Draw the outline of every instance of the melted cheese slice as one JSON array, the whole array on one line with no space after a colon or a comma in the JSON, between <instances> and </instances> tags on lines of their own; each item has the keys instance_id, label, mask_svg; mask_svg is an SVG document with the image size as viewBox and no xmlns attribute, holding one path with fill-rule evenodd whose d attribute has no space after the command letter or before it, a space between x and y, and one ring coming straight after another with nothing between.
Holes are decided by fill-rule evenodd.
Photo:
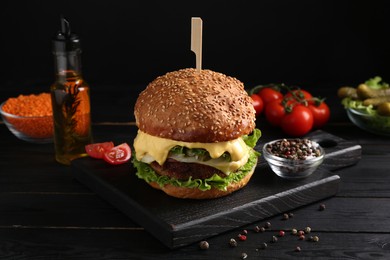
<instances>
[{"instance_id":1,"label":"melted cheese slice","mask_svg":"<svg viewBox=\"0 0 390 260\"><path fill-rule=\"evenodd\" d=\"M157 137L150 135L138 130L137 138L135 138L133 146L135 150L137 160L148 163L155 161L161 165L165 162L171 149L176 146L181 146L189 148L201 148L208 151L212 159L207 161L200 161L193 157L188 157L177 155L170 156L175 160L183 162L204 164L218 169L227 174L236 170L242 166L248 161L249 155L249 148L241 138L229 141L215 143L183 142ZM229 153L232 161L228 162L220 158L225 151Z\"/></svg>"}]
</instances>

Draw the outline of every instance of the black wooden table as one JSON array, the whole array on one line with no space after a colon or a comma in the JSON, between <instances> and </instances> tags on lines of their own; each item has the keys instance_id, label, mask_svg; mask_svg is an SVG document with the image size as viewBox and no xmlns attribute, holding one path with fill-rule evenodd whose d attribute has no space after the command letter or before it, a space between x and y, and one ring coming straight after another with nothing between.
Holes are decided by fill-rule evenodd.
<instances>
[{"instance_id":1,"label":"black wooden table","mask_svg":"<svg viewBox=\"0 0 390 260\"><path fill-rule=\"evenodd\" d=\"M71 167L61 165L55 162L53 144L32 144L19 140L11 134L2 122L0 126L0 259L202 259L241 259L244 252L249 259L390 259L390 155L390 138L378 136L362 131L349 122L333 91L325 93L332 108L332 119L323 130L346 140L354 142L362 147L362 156L357 164L334 171L341 179L339 190L335 196L291 210L293 217L286 220L279 214L206 239L210 246L208 250L201 250L197 242L177 249L169 249L143 228L74 178ZM133 142L135 130L132 108L140 88L130 88L110 94L109 102L105 93L92 92L93 130L95 141ZM263 132L263 138L270 140L284 136L281 132L270 127L260 118L257 125ZM290 234L293 228L302 230L309 226L312 230L303 241ZM266 222L270 222L272 226L262 233L254 233L255 226L264 226ZM248 232L246 241L240 241L236 238L245 228ZM239 245L233 248L228 245L230 238L235 238ZM319 242L306 241L311 236L318 236ZM14 92L2 92L1 97L13 96ZM280 230L286 231L285 237L278 236ZM325 210L318 210L321 204L325 205ZM267 243L267 249L262 249L262 243ZM277 242L271 242L273 236L278 238ZM297 246L301 248L300 252L295 251Z\"/></svg>"}]
</instances>

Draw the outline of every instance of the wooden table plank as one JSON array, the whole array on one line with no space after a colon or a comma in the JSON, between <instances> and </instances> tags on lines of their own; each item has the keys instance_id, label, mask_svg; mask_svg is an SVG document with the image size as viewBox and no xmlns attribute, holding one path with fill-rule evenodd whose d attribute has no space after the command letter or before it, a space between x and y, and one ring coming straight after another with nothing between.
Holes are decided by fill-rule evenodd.
<instances>
[{"instance_id":1,"label":"wooden table plank","mask_svg":"<svg viewBox=\"0 0 390 260\"><path fill-rule=\"evenodd\" d=\"M340 175L341 178L340 189L337 196L353 197L360 198L358 197L377 198L386 198L390 197L390 161L387 155L381 154L383 155L363 155L362 158L357 165L345 168L334 172ZM364 145L363 150L364 152Z\"/></svg>"},{"instance_id":2,"label":"wooden table plank","mask_svg":"<svg viewBox=\"0 0 390 260\"><path fill-rule=\"evenodd\" d=\"M8 229L0 228L0 245L1 259L129 259L213 259L240 259L243 252L248 254L248 259L275 259L275 255L279 259L390 259L390 235L382 233L378 234L372 233L312 232L312 235L316 235L320 238L319 242L300 241L294 236L287 234L275 243L269 241L278 232L273 230L262 233L256 233L250 232L246 241L238 241L238 246L234 248L228 247L228 242L232 237L236 237L237 233L232 232L208 239L210 246L209 250L200 250L197 244L174 250L170 250L165 247L146 232L141 230L130 232L125 230L87 229L38 229L28 228ZM259 248L264 241L269 246L264 250ZM296 246L301 246L302 252L294 252Z\"/></svg>"},{"instance_id":3,"label":"wooden table plank","mask_svg":"<svg viewBox=\"0 0 390 260\"><path fill-rule=\"evenodd\" d=\"M53 194L49 195L43 194L0 193L0 227L16 227L20 226L41 228L52 227L63 228L70 227L89 228L93 227L112 228L126 228L140 227L135 224L123 214L95 195L73 195ZM334 197L325 201L326 205L326 212L321 212L317 211L319 202L292 211L297 216L287 221L278 221L274 228L279 229L303 228L303 225L310 225L320 231L345 232L367 232L390 233L390 218L388 217L390 210L390 198L356 198ZM276 220L280 220L282 215L277 215Z\"/></svg>"},{"instance_id":4,"label":"wooden table plank","mask_svg":"<svg viewBox=\"0 0 390 260\"><path fill-rule=\"evenodd\" d=\"M124 228L139 227L122 213L103 200L92 193L42 193L18 192L16 193L0 193L0 226L15 226L50 227L102 227L109 228L113 227Z\"/></svg>"}]
</instances>

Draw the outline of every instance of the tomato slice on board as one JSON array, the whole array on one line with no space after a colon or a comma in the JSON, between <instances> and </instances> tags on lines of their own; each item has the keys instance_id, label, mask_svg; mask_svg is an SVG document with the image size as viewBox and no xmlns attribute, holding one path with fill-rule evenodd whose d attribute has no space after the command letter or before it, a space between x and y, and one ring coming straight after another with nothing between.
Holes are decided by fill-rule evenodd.
<instances>
[{"instance_id":1,"label":"tomato slice on board","mask_svg":"<svg viewBox=\"0 0 390 260\"><path fill-rule=\"evenodd\" d=\"M112 142L103 142L101 143L95 143L89 144L85 146L85 149L87 153L90 157L98 159L102 159L105 152L109 151L110 150L114 147L114 143Z\"/></svg>"},{"instance_id":2,"label":"tomato slice on board","mask_svg":"<svg viewBox=\"0 0 390 260\"><path fill-rule=\"evenodd\" d=\"M112 148L111 149L111 150L105 152L103 156L103 159L107 162L115 165L124 163L128 161L131 157L131 150L128 144L127 143L123 143L119 145Z\"/></svg>"}]
</instances>

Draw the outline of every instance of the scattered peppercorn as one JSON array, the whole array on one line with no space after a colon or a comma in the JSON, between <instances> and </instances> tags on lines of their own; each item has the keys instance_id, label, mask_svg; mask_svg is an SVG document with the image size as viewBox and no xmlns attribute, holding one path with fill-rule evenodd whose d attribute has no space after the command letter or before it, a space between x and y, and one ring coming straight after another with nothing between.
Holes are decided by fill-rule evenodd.
<instances>
[{"instance_id":1,"label":"scattered peppercorn","mask_svg":"<svg viewBox=\"0 0 390 260\"><path fill-rule=\"evenodd\" d=\"M230 248L231 247L237 247L237 241L233 238L232 237L229 241Z\"/></svg>"},{"instance_id":2,"label":"scattered peppercorn","mask_svg":"<svg viewBox=\"0 0 390 260\"><path fill-rule=\"evenodd\" d=\"M305 233L307 234L311 232L311 228L310 227L306 227L304 230Z\"/></svg>"},{"instance_id":3,"label":"scattered peppercorn","mask_svg":"<svg viewBox=\"0 0 390 260\"><path fill-rule=\"evenodd\" d=\"M254 230L256 233L260 232L260 227L259 226L255 226L254 229Z\"/></svg>"},{"instance_id":4,"label":"scattered peppercorn","mask_svg":"<svg viewBox=\"0 0 390 260\"><path fill-rule=\"evenodd\" d=\"M261 232L265 232L265 228L263 227L255 226L254 231L257 233Z\"/></svg>"},{"instance_id":5,"label":"scattered peppercorn","mask_svg":"<svg viewBox=\"0 0 390 260\"><path fill-rule=\"evenodd\" d=\"M312 241L317 242L319 241L319 237L318 236L314 236Z\"/></svg>"},{"instance_id":6,"label":"scattered peppercorn","mask_svg":"<svg viewBox=\"0 0 390 260\"><path fill-rule=\"evenodd\" d=\"M259 226L255 226L254 231L257 233L261 232L260 231L260 227Z\"/></svg>"},{"instance_id":7,"label":"scattered peppercorn","mask_svg":"<svg viewBox=\"0 0 390 260\"><path fill-rule=\"evenodd\" d=\"M319 209L320 211L324 211L326 207L325 204L320 204Z\"/></svg>"},{"instance_id":8,"label":"scattered peppercorn","mask_svg":"<svg viewBox=\"0 0 390 260\"><path fill-rule=\"evenodd\" d=\"M238 237L240 241L245 241L247 238L247 236L242 234L239 234Z\"/></svg>"},{"instance_id":9,"label":"scattered peppercorn","mask_svg":"<svg viewBox=\"0 0 390 260\"><path fill-rule=\"evenodd\" d=\"M201 241L199 244L200 249L204 250L209 249L209 243L206 241Z\"/></svg>"},{"instance_id":10,"label":"scattered peppercorn","mask_svg":"<svg viewBox=\"0 0 390 260\"><path fill-rule=\"evenodd\" d=\"M305 234L311 233L311 227L308 226L303 229L298 231L295 227L291 229L291 235L298 235L298 240L305 240ZM271 222L266 222L263 227L255 226L254 229L255 233L261 232L265 232L265 229L271 227ZM247 238L248 231L245 229L237 236L240 241L244 241L248 239ZM209 243L206 241L201 241L198 246L203 250L209 249ZM237 241L232 237L229 241L229 247L237 247L238 245ZM320 237L316 236L311 236L306 240L309 241L318 242ZM293 213L283 213L283 219L287 219L293 216ZM285 231L281 230L277 233L279 237L285 237ZM265 249L269 246L264 242L260 245L259 249ZM272 240L270 242L274 243L278 242L277 236L272 236ZM241 255L241 259L246 259L248 256L244 251ZM320 203L319 210L325 210L325 205ZM296 252L300 252L302 247L297 246L295 249ZM258 251L258 249L255 250Z\"/></svg>"},{"instance_id":11,"label":"scattered peppercorn","mask_svg":"<svg viewBox=\"0 0 390 260\"><path fill-rule=\"evenodd\" d=\"M268 247L267 243L263 242L260 246L261 249L266 249Z\"/></svg>"}]
</instances>

